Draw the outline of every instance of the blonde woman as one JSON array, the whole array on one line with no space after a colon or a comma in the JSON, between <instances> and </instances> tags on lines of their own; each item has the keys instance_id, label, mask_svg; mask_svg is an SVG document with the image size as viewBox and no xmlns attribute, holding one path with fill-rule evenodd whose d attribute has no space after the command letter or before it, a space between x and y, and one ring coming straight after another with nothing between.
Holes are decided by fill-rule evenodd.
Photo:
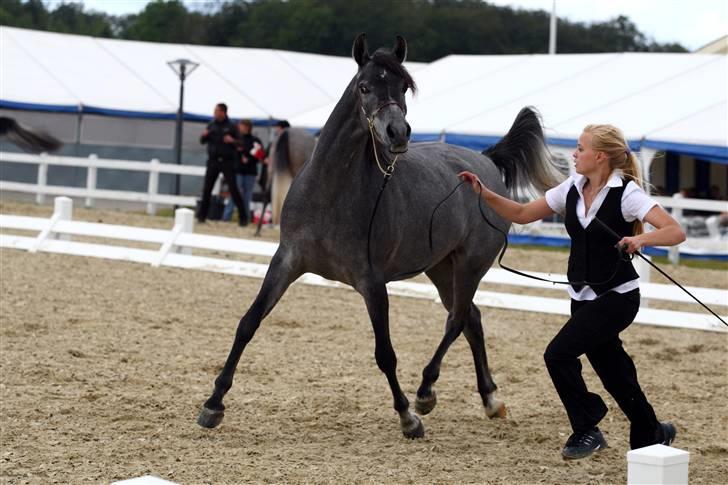
<instances>
[{"instance_id":1,"label":"blonde woman","mask_svg":"<svg viewBox=\"0 0 728 485\"><path fill-rule=\"evenodd\" d=\"M472 172L458 174L502 217L519 224L526 224L557 213L565 216L565 225L572 241L568 265L569 292L571 299L571 317L548 345L544 357L549 374L565 408L573 431L561 453L565 459L583 458L606 447L606 441L597 426L608 410L600 396L588 391L581 374L580 356L585 354L607 390L614 398L631 423L630 444L632 449L659 443L670 445L677 434L673 423L659 421L640 387L633 361L623 348L618 334L632 323L640 306L639 278L630 260L620 258L615 246L615 238L594 221L596 217L621 236L617 246L630 255L644 246L671 246L685 241L685 235L678 223L642 190L639 164L619 129L610 125L588 125L580 136L573 156L576 173L539 199L526 204L520 204L488 190ZM643 220L655 227L653 232L643 233Z\"/></svg>"}]
</instances>

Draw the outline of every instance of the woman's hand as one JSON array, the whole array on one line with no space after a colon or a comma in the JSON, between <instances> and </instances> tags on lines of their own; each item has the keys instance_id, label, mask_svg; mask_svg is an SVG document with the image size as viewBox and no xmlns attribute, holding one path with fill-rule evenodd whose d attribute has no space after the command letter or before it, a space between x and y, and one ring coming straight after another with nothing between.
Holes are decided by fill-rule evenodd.
<instances>
[{"instance_id":1,"label":"woman's hand","mask_svg":"<svg viewBox=\"0 0 728 485\"><path fill-rule=\"evenodd\" d=\"M468 171L463 171L458 174L458 177L464 181L470 184L473 190L477 192L480 192L484 186L476 174Z\"/></svg>"},{"instance_id":2,"label":"woman's hand","mask_svg":"<svg viewBox=\"0 0 728 485\"><path fill-rule=\"evenodd\" d=\"M640 236L634 236L632 237L624 237L618 242L617 247L621 250L629 254L632 254L640 250L644 245L641 240Z\"/></svg>"}]
</instances>

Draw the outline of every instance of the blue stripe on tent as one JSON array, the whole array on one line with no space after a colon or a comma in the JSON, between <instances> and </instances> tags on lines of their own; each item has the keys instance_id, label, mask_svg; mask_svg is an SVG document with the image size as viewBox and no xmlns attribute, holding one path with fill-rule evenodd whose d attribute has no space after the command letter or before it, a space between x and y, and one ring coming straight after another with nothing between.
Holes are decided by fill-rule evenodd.
<instances>
[{"instance_id":1,"label":"blue stripe on tent","mask_svg":"<svg viewBox=\"0 0 728 485\"><path fill-rule=\"evenodd\" d=\"M547 137L547 143L550 145L562 146L571 147L576 147L578 141L577 139L561 138L551 137ZM631 151L639 151L641 146L641 142L637 140L629 140L628 143Z\"/></svg>"},{"instance_id":2,"label":"blue stripe on tent","mask_svg":"<svg viewBox=\"0 0 728 485\"><path fill-rule=\"evenodd\" d=\"M570 239L566 238L545 236L537 236L509 234L508 238L509 244L516 245L531 245L570 248ZM698 254L686 253L680 252L680 258L686 259L707 260L728 261L728 254L724 253L716 253ZM668 251L664 249L651 247L646 247L641 251L645 254L651 256L667 256Z\"/></svg>"},{"instance_id":3,"label":"blue stripe on tent","mask_svg":"<svg viewBox=\"0 0 728 485\"><path fill-rule=\"evenodd\" d=\"M656 140L629 140L630 150L639 151L641 147L645 147L663 151L669 151L698 158L709 161L728 165L728 147L708 145L702 145L668 142ZM493 145L499 141L501 137L493 136L465 135L448 133L444 136L446 142L480 151ZM549 137L546 142L550 145L576 147L577 139Z\"/></svg>"},{"instance_id":4,"label":"blue stripe on tent","mask_svg":"<svg viewBox=\"0 0 728 485\"><path fill-rule=\"evenodd\" d=\"M49 112L69 112L78 113L81 108L77 105L43 105L31 103L17 102L9 101L0 99L0 108L20 110L46 111Z\"/></svg>"},{"instance_id":5,"label":"blue stripe on tent","mask_svg":"<svg viewBox=\"0 0 728 485\"><path fill-rule=\"evenodd\" d=\"M177 113L164 113L148 112L128 110L121 110L84 105L51 105L8 101L0 99L0 108L20 110L24 110L48 112L67 112L89 114L95 114L107 116L143 119L151 119L176 120ZM211 121L212 117L208 115L199 115L191 113L184 113L184 121L196 121L207 122ZM278 122L278 119L261 119L255 118L251 120L255 126L271 126Z\"/></svg>"},{"instance_id":6,"label":"blue stripe on tent","mask_svg":"<svg viewBox=\"0 0 728 485\"><path fill-rule=\"evenodd\" d=\"M440 140L441 135L436 133L413 133L409 139L413 142L436 142Z\"/></svg>"},{"instance_id":7,"label":"blue stripe on tent","mask_svg":"<svg viewBox=\"0 0 728 485\"><path fill-rule=\"evenodd\" d=\"M477 151L481 151L497 143L503 136L490 136L466 135L450 133L445 133L445 142L448 143L472 149Z\"/></svg>"},{"instance_id":8,"label":"blue stripe on tent","mask_svg":"<svg viewBox=\"0 0 728 485\"><path fill-rule=\"evenodd\" d=\"M724 164L728 164L728 146L699 145L652 140L644 140L643 146L659 150L675 152L718 163Z\"/></svg>"}]
</instances>

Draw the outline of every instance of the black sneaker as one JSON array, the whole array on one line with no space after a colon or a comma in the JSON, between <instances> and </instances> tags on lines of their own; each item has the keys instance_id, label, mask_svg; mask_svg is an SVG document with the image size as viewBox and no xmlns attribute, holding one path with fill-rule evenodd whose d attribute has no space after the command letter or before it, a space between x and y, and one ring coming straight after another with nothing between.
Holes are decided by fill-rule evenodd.
<instances>
[{"instance_id":1,"label":"black sneaker","mask_svg":"<svg viewBox=\"0 0 728 485\"><path fill-rule=\"evenodd\" d=\"M670 446L675 439L676 435L676 429L674 425L670 422L659 422L662 429L663 440L659 443L666 446Z\"/></svg>"},{"instance_id":2,"label":"black sneaker","mask_svg":"<svg viewBox=\"0 0 728 485\"><path fill-rule=\"evenodd\" d=\"M587 432L576 432L571 435L567 441L562 451L563 458L567 460L584 458L590 455L595 451L599 451L607 447L607 443L602 434L597 427Z\"/></svg>"}]
</instances>

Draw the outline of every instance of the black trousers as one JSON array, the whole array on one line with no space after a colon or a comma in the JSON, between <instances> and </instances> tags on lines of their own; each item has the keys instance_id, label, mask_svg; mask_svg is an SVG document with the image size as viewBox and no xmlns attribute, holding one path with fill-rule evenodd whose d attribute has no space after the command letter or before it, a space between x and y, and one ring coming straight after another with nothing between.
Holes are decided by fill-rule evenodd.
<instances>
[{"instance_id":1,"label":"black trousers","mask_svg":"<svg viewBox=\"0 0 728 485\"><path fill-rule=\"evenodd\" d=\"M203 221L207 218L210 202L212 189L220 173L222 173L227 184L232 198L238 210L240 221L247 221L249 209L244 209L244 203L235 181L235 174L234 170L235 164L235 160L219 159L209 159L207 164L201 200L197 215L198 221Z\"/></svg>"},{"instance_id":2,"label":"black trousers","mask_svg":"<svg viewBox=\"0 0 728 485\"><path fill-rule=\"evenodd\" d=\"M638 289L624 294L609 291L593 301L571 301L571 317L549 344L544 355L547 368L559 396L565 408L574 432L586 431L596 426L607 413L607 407L599 395L589 392L581 374L580 356L585 354L606 389L616 401L631 423L630 444L632 449L659 443L662 439L662 431L653 409L642 391L638 382L636 369L632 360L623 347L618 334L631 324L639 309L640 295Z\"/></svg>"}]
</instances>

